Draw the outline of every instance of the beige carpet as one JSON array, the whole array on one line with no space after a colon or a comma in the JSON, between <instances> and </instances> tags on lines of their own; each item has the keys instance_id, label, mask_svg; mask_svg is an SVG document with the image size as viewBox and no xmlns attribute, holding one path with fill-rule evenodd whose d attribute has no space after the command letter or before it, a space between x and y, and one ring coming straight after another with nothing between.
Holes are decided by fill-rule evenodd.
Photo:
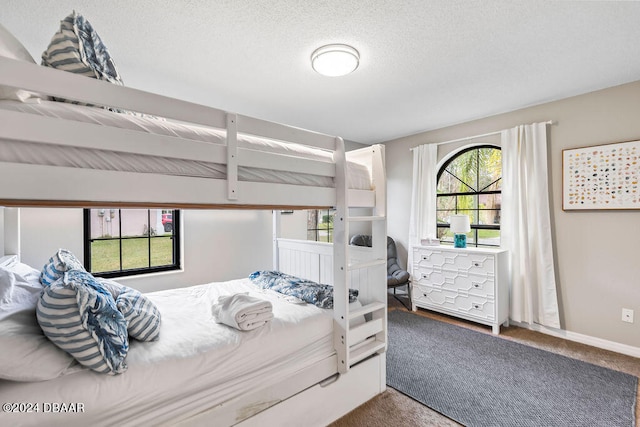
<instances>
[{"instance_id":1,"label":"beige carpet","mask_svg":"<svg viewBox=\"0 0 640 427\"><path fill-rule=\"evenodd\" d=\"M459 424L400 393L388 387L385 392L377 396L330 425L332 427L381 427L404 426L459 426ZM554 337L514 326L506 328L501 326L500 337L545 350L640 377L640 359ZM491 328L451 317L419 309L416 314L486 333L491 335ZM389 297L389 310L406 310L406 308L393 297ZM640 426L640 390L638 390L638 401L636 405L636 425Z\"/></svg>"}]
</instances>

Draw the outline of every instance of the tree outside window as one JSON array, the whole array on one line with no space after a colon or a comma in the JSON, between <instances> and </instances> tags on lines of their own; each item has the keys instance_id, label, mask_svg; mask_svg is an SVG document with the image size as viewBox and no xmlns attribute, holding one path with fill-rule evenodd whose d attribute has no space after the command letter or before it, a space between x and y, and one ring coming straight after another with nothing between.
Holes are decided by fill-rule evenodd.
<instances>
[{"instance_id":1,"label":"tree outside window","mask_svg":"<svg viewBox=\"0 0 640 427\"><path fill-rule=\"evenodd\" d=\"M500 225L502 172L501 151L498 147L490 146L475 146L463 150L447 161L440 169L438 173L437 192L437 226L438 238L444 242L453 242L453 235L449 229L448 217L455 214L464 214L470 217L471 231L467 236L467 244L471 246L500 246Z\"/></svg>"},{"instance_id":2,"label":"tree outside window","mask_svg":"<svg viewBox=\"0 0 640 427\"><path fill-rule=\"evenodd\" d=\"M326 242L333 242L333 222L335 211L334 209L326 209L324 210L309 210L307 218L307 240Z\"/></svg>"}]
</instances>

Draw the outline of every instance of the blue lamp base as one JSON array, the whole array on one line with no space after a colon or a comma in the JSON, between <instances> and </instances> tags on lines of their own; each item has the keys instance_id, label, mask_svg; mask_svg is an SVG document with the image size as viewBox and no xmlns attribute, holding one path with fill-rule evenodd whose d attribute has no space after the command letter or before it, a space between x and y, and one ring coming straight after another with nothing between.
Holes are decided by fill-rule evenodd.
<instances>
[{"instance_id":1,"label":"blue lamp base","mask_svg":"<svg viewBox=\"0 0 640 427\"><path fill-rule=\"evenodd\" d=\"M466 234L454 234L454 247L459 248L466 248L467 246L466 242L467 238Z\"/></svg>"}]
</instances>

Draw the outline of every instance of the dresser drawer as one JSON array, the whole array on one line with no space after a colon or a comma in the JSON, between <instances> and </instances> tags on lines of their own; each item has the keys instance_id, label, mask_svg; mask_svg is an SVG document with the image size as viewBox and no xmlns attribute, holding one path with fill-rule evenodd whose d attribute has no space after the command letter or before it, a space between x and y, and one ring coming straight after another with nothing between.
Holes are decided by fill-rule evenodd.
<instances>
[{"instance_id":1,"label":"dresser drawer","mask_svg":"<svg viewBox=\"0 0 640 427\"><path fill-rule=\"evenodd\" d=\"M408 261L411 263L411 277L412 289L411 296L413 309L422 308L447 314L491 326L494 334L500 333L500 325L508 323L509 310L508 251L498 248L457 248L444 246L414 246Z\"/></svg>"},{"instance_id":2,"label":"dresser drawer","mask_svg":"<svg viewBox=\"0 0 640 427\"><path fill-rule=\"evenodd\" d=\"M413 283L412 294L412 298L417 305L431 304L440 306L449 301L453 301L457 297L458 293L452 290L437 288L417 283Z\"/></svg>"},{"instance_id":3,"label":"dresser drawer","mask_svg":"<svg viewBox=\"0 0 640 427\"><path fill-rule=\"evenodd\" d=\"M444 310L453 314L463 314L466 316L492 322L495 318L495 303L494 299L475 295L463 295L458 292L450 290L417 284L414 284L412 291L413 302L418 306L426 308L435 308L439 310Z\"/></svg>"},{"instance_id":4,"label":"dresser drawer","mask_svg":"<svg viewBox=\"0 0 640 427\"><path fill-rule=\"evenodd\" d=\"M413 266L423 269L432 269L435 271L445 270L463 272L470 274L487 275L495 275L495 259L493 254L473 253L460 251L458 252L446 251L435 249L428 250L418 250L414 251L414 258Z\"/></svg>"},{"instance_id":5,"label":"dresser drawer","mask_svg":"<svg viewBox=\"0 0 640 427\"><path fill-rule=\"evenodd\" d=\"M413 275L413 280L419 284L451 290L472 295L485 296L493 297L495 294L495 284L493 275L483 275L467 274L464 272L460 272L449 270L442 270L436 271L429 268L419 268L414 268Z\"/></svg>"}]
</instances>

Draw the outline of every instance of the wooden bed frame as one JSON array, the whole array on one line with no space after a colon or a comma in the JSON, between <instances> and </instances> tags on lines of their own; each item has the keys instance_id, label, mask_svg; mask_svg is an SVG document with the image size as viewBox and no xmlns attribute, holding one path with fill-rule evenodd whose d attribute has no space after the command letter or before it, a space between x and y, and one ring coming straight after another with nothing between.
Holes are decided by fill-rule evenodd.
<instances>
[{"instance_id":1,"label":"wooden bed frame","mask_svg":"<svg viewBox=\"0 0 640 427\"><path fill-rule=\"evenodd\" d=\"M5 139L110 150L180 159L206 160L227 165L227 180L0 162L0 182L13 184L0 186L1 225L0 253L20 254L19 207L29 206L91 207L96 206L133 207L162 207L188 209L274 209L274 269L334 285L334 344L336 356L273 386L214 407L183 422L188 426L214 422L218 425L319 425L331 422L385 389L386 311L386 182L383 146L377 145L345 153L343 139L169 98L11 59L0 57L0 84L97 105L109 106L203 126L226 129L226 144L221 146L174 137L167 137L91 124L0 110L0 140ZM281 209L327 208L336 208L333 244L279 239ZM333 177L334 188L238 181L238 166L258 167ZM328 150L334 154L331 162L251 150L238 144L238 132ZM347 188L346 171L347 160L368 165L372 175L372 190L352 190ZM370 224L374 247L365 249L348 245L350 223ZM358 287L363 308L349 312L348 287ZM367 321L351 328L348 321L363 316ZM358 215L351 215L351 207L358 207ZM73 182L73 191L69 192L68 182ZM324 405L316 405L319 397Z\"/></svg>"}]
</instances>

